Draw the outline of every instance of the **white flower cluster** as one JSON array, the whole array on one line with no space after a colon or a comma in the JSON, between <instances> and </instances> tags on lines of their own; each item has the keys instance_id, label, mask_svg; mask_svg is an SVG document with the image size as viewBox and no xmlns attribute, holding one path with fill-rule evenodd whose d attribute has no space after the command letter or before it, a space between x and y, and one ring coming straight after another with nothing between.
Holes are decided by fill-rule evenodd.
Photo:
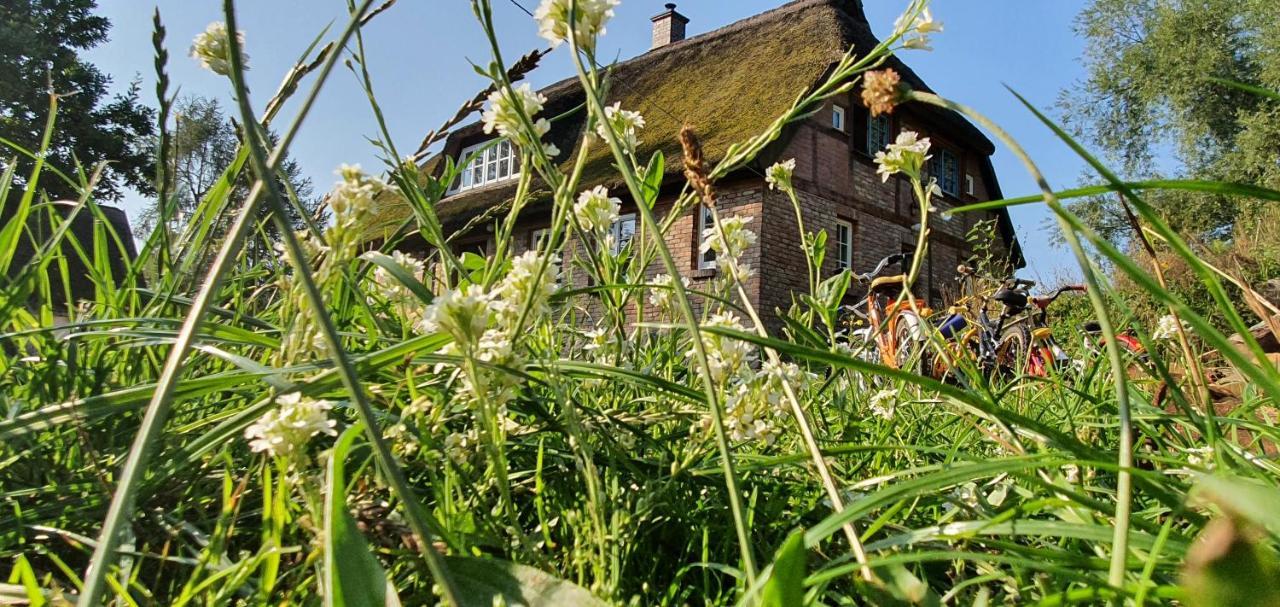
<instances>
[{"instance_id":1,"label":"white flower cluster","mask_svg":"<svg viewBox=\"0 0 1280 607\"><path fill-rule=\"evenodd\" d=\"M596 134L603 139L606 138L606 130L610 129L619 136L622 144L630 154L634 154L639 143L638 136L638 130L644 128L646 124L644 117L638 112L621 109L621 103L617 102L604 108L605 119L596 125Z\"/></svg>"},{"instance_id":2,"label":"white flower cluster","mask_svg":"<svg viewBox=\"0 0 1280 607\"><path fill-rule=\"evenodd\" d=\"M582 229L595 233L599 236L605 236L619 216L620 204L620 199L609 196L608 190L603 186L597 186L589 190L583 191L579 196L573 208L574 215Z\"/></svg>"},{"instance_id":3,"label":"white flower cluster","mask_svg":"<svg viewBox=\"0 0 1280 607\"><path fill-rule=\"evenodd\" d=\"M372 273L372 286L379 297L390 305L398 318L409 327L420 323L423 309L421 302L413 292L390 271L381 266L377 266ZM392 260L414 279L421 282L425 275L425 265L423 261L400 251L395 251L392 255Z\"/></svg>"},{"instance_id":4,"label":"white flower cluster","mask_svg":"<svg viewBox=\"0 0 1280 607\"><path fill-rule=\"evenodd\" d=\"M895 416L898 397L898 392L891 389L886 389L877 392L870 397L868 406L872 413L886 420L892 420Z\"/></svg>"},{"instance_id":5,"label":"white flower cluster","mask_svg":"<svg viewBox=\"0 0 1280 607\"><path fill-rule=\"evenodd\" d=\"M545 259L535 251L529 251L512 260L512 267L506 276L489 290L478 284L467 285L442 293L425 310L418 328L425 332L442 332L454 339L442 352L494 365L519 368L523 364L514 347L520 336L517 331L518 320L524 309L531 320L549 311L548 297L555 291L560 258L554 254ZM487 366L477 365L474 373L461 373L460 394L471 402L488 402L500 410L514 398L520 381L510 374Z\"/></svg>"},{"instance_id":6,"label":"white flower cluster","mask_svg":"<svg viewBox=\"0 0 1280 607\"><path fill-rule=\"evenodd\" d=\"M653 279L648 301L665 317L674 316L675 312L674 303L675 303L673 286L674 282L671 276L666 274L659 274ZM681 277L682 284L687 289L692 285L688 277Z\"/></svg>"},{"instance_id":7,"label":"white flower cluster","mask_svg":"<svg viewBox=\"0 0 1280 607\"><path fill-rule=\"evenodd\" d=\"M447 456L457 465L464 465L474 454L478 450L479 438L477 432L473 429L465 432L454 432L444 438L444 450Z\"/></svg>"},{"instance_id":8,"label":"white flower cluster","mask_svg":"<svg viewBox=\"0 0 1280 607\"><path fill-rule=\"evenodd\" d=\"M943 31L943 25L934 20L928 8L919 8L913 6L897 19L894 27L895 35L903 36L903 48L928 51L932 50L929 36L933 33L939 33Z\"/></svg>"},{"instance_id":9,"label":"white flower cluster","mask_svg":"<svg viewBox=\"0 0 1280 607\"><path fill-rule=\"evenodd\" d=\"M341 178L327 197L327 203L333 213L333 224L325 230L323 242L309 236L300 239L305 255L313 260L322 253L326 253L312 276L323 293L341 279L343 270L358 253L362 238L361 227L371 214L377 197L384 192L395 189L386 183L363 172L358 165L342 165L336 172ZM301 283L293 275L281 275L281 287L288 295L294 321L283 339L281 350L285 362L292 362L300 358L319 358L325 354L324 340L318 317Z\"/></svg>"},{"instance_id":10,"label":"white flower cluster","mask_svg":"<svg viewBox=\"0 0 1280 607\"><path fill-rule=\"evenodd\" d=\"M533 14L539 26L539 35L546 40L555 48L568 41L572 35L576 48L590 52L594 51L596 38L606 33L605 25L614 15L614 9L621 0L543 0Z\"/></svg>"},{"instance_id":11,"label":"white flower cluster","mask_svg":"<svg viewBox=\"0 0 1280 607\"><path fill-rule=\"evenodd\" d=\"M914 179L919 179L925 162L930 158L928 153L931 145L929 138L920 138L916 132L910 131L901 131L897 137L895 143L890 144L885 151L877 151L874 162L878 165L877 171L882 177L882 181L887 181L891 175L901 172Z\"/></svg>"},{"instance_id":12,"label":"white flower cluster","mask_svg":"<svg viewBox=\"0 0 1280 607\"><path fill-rule=\"evenodd\" d=\"M767 183L770 189L780 189L785 192L790 192L792 189L792 179L796 164L796 160L792 158L787 160L775 163L767 169L765 177Z\"/></svg>"},{"instance_id":13,"label":"white flower cluster","mask_svg":"<svg viewBox=\"0 0 1280 607\"><path fill-rule=\"evenodd\" d=\"M1160 341L1177 339L1179 327L1185 331L1189 329L1189 325L1184 321L1173 315L1165 315L1158 320L1157 325L1152 335L1152 339Z\"/></svg>"},{"instance_id":14,"label":"white flower cluster","mask_svg":"<svg viewBox=\"0 0 1280 607\"><path fill-rule=\"evenodd\" d=\"M519 147L530 149L540 145L547 156L552 157L559 155L559 150L555 145L541 142L541 138L550 131L551 123L545 118L534 119L535 115L541 112L547 100L545 96L532 90L530 84L526 83L512 89L510 95L504 87L494 91L488 98L488 106L482 113L483 130L487 135L495 132L511 141ZM525 132L523 118L534 120L532 133Z\"/></svg>"},{"instance_id":15,"label":"white flower cluster","mask_svg":"<svg viewBox=\"0 0 1280 607\"><path fill-rule=\"evenodd\" d=\"M742 256L756 241L756 234L745 226L753 219L749 217L734 216L720 219L717 226L712 226L704 229L699 252L704 254L708 251L715 251L717 268L728 278L746 282L753 274L752 268L740 260Z\"/></svg>"},{"instance_id":16,"label":"white flower cluster","mask_svg":"<svg viewBox=\"0 0 1280 607\"><path fill-rule=\"evenodd\" d=\"M549 299L556 289L559 278L558 274L561 263L559 256L553 253L548 257L541 256L537 250L529 250L514 258L505 279L495 286L493 293L493 305L502 320L514 322L521 312L521 306L526 302L530 302L529 314L539 317L549 313Z\"/></svg>"},{"instance_id":17,"label":"white flower cluster","mask_svg":"<svg viewBox=\"0 0 1280 607\"><path fill-rule=\"evenodd\" d=\"M712 379L727 397L725 401L725 429L731 439L737 441L758 441L765 445L771 445L781 432L781 425L788 411L782 400L784 392L783 383L788 383L798 391L803 390L813 380L813 376L791 363L763 362L758 372L751 367L756 358L756 349L747 342L717 335L703 335L703 343L707 353ZM744 330L738 319L728 314L714 314L705 325ZM704 428L710 423L710 417L705 417L701 423Z\"/></svg>"},{"instance_id":18,"label":"white flower cluster","mask_svg":"<svg viewBox=\"0 0 1280 607\"><path fill-rule=\"evenodd\" d=\"M265 452L274 457L289 459L302 452L312 437L318 434L336 436L336 422L327 416L334 405L331 401L311 399L295 392L276 398L277 407L267 412L245 430L244 435L254 452Z\"/></svg>"},{"instance_id":19,"label":"white flower cluster","mask_svg":"<svg viewBox=\"0 0 1280 607\"><path fill-rule=\"evenodd\" d=\"M229 75L231 67L231 50L229 42L229 34L226 22L211 22L205 31L195 37L189 54L201 63L201 67L223 76ZM244 51L244 32L238 31L236 35L241 51L241 63L247 71L248 56Z\"/></svg>"}]
</instances>

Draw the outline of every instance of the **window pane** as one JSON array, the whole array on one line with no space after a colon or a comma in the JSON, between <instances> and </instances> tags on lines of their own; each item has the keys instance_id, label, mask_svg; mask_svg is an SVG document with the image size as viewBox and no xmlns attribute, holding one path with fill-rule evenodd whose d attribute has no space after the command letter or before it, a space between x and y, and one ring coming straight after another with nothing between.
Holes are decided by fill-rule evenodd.
<instances>
[{"instance_id":1,"label":"window pane","mask_svg":"<svg viewBox=\"0 0 1280 607\"><path fill-rule=\"evenodd\" d=\"M620 219L618 225L617 241L619 249L629 243L635 233L636 221L634 216L627 216Z\"/></svg>"},{"instance_id":2,"label":"window pane","mask_svg":"<svg viewBox=\"0 0 1280 607\"><path fill-rule=\"evenodd\" d=\"M498 169L497 177L501 179L505 178L509 176L509 170L510 164L509 159L505 158L498 161L497 165Z\"/></svg>"},{"instance_id":3,"label":"window pane","mask_svg":"<svg viewBox=\"0 0 1280 607\"><path fill-rule=\"evenodd\" d=\"M496 149L497 157L503 159L504 159L510 156L510 146L509 142L504 140L497 145Z\"/></svg>"},{"instance_id":4,"label":"window pane","mask_svg":"<svg viewBox=\"0 0 1280 607\"><path fill-rule=\"evenodd\" d=\"M706 229L712 227L713 223L710 209L704 206L701 210L698 221L696 237L700 248L703 240L703 235ZM701 254L700 259L700 266L704 269L714 267L717 258L716 251L709 250Z\"/></svg>"},{"instance_id":5,"label":"window pane","mask_svg":"<svg viewBox=\"0 0 1280 607\"><path fill-rule=\"evenodd\" d=\"M496 160L492 160L486 164L486 183L491 182L496 180L497 176L497 164Z\"/></svg>"}]
</instances>

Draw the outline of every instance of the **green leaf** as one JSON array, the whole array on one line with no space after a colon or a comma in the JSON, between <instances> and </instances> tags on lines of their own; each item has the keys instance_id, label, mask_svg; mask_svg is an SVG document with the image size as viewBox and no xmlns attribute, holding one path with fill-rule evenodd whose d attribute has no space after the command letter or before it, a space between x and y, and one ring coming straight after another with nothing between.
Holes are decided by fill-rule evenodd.
<instances>
[{"instance_id":1,"label":"green leaf","mask_svg":"<svg viewBox=\"0 0 1280 607\"><path fill-rule=\"evenodd\" d=\"M656 151L648 164L642 183L645 202L651 209L654 205L660 192L665 169L665 160L662 151Z\"/></svg>"},{"instance_id":2,"label":"green leaf","mask_svg":"<svg viewBox=\"0 0 1280 607\"><path fill-rule=\"evenodd\" d=\"M505 561L492 559L452 556L444 559L459 592L460 607L493 607L496 598L501 597L509 607L605 607L605 603L592 596L587 590L534 568Z\"/></svg>"},{"instance_id":3,"label":"green leaf","mask_svg":"<svg viewBox=\"0 0 1280 607\"><path fill-rule=\"evenodd\" d=\"M1191 607L1280 607L1280 566L1273 551L1255 539L1256 533L1236 517L1228 516L1211 522L1201 534L1192 550L1188 551L1183 581L1187 595L1185 604Z\"/></svg>"},{"instance_id":4,"label":"green leaf","mask_svg":"<svg viewBox=\"0 0 1280 607\"><path fill-rule=\"evenodd\" d=\"M371 251L361 256L366 260L386 270L399 282L408 289L425 304L429 304L433 301L434 297L426 287L402 265L389 256L375 251Z\"/></svg>"},{"instance_id":5,"label":"green leaf","mask_svg":"<svg viewBox=\"0 0 1280 607\"><path fill-rule=\"evenodd\" d=\"M366 606L371 607L382 607L401 604L384 571L360 533L347 508L346 499L345 460L355 439L360 436L362 425L356 424L345 430L336 442L329 458L325 499L323 587L326 607Z\"/></svg>"},{"instance_id":6,"label":"green leaf","mask_svg":"<svg viewBox=\"0 0 1280 607\"><path fill-rule=\"evenodd\" d=\"M1280 491L1273 487L1236 477L1203 475L1197 481L1195 491L1197 495L1209 498L1232 514L1243 518L1257 525L1269 528L1274 532L1280 533L1280 513L1274 507L1280 502Z\"/></svg>"},{"instance_id":7,"label":"green leaf","mask_svg":"<svg viewBox=\"0 0 1280 607\"><path fill-rule=\"evenodd\" d=\"M772 573L763 590L762 606L767 607L790 607L804 604L804 581L806 573L806 550L804 544L804 532L802 528L791 533L777 552L772 568Z\"/></svg>"}]
</instances>

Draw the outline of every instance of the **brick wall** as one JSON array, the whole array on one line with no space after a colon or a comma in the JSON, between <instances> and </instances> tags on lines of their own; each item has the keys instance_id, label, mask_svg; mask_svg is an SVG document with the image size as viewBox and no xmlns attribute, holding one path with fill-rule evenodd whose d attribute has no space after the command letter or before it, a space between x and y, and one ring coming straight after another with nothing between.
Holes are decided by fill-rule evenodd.
<instances>
[{"instance_id":1,"label":"brick wall","mask_svg":"<svg viewBox=\"0 0 1280 607\"><path fill-rule=\"evenodd\" d=\"M897 177L882 181L866 148L866 115L851 95L833 100L847 110L844 130L832 128L830 104L798 126L780 158L796 158L794 182L806 231L827 230L829 243L821 278L829 277L838 271L835 229L837 219L853 224L852 270L866 273L884 257L915 248L920 213L908 181ZM754 218L749 226L758 236L757 244L743 257L757 272L747 286L748 296L773 331L781 326L776 311L789 309L795 293L807 290L807 270L793 204L783 193L769 190L762 177L751 175L718 184L718 208L722 217L740 215ZM945 196L934 203L939 213L931 214L931 247L915 292L937 304L953 291L956 266L971 255L965 236L977 220L995 218L994 213L961 213L946 221L939 212L984 199L992 189L982 178L979 153L930 129L901 108L892 120L894 135L901 129L912 129L960 155L961 196ZM698 269L698 208L685 211L673 224L665 239L682 274L690 278L693 290L709 290L716 271ZM565 248L565 269L570 287L588 286L585 274L575 266L574 256L586 254L580 242L571 237ZM515 254L530 247L533 232L548 225L549 216L524 218L515 235ZM597 297L588 295L574 303L589 317L599 317L601 311ZM660 221L670 212L673 201L670 195L658 201L654 211ZM667 271L657 258L646 269L647 281ZM971 197L963 191L965 174L974 176L975 192ZM850 301L860 296L863 290L855 285L850 292ZM702 312L702 301L694 301L698 312ZM624 204L623 213L635 212Z\"/></svg>"}]
</instances>

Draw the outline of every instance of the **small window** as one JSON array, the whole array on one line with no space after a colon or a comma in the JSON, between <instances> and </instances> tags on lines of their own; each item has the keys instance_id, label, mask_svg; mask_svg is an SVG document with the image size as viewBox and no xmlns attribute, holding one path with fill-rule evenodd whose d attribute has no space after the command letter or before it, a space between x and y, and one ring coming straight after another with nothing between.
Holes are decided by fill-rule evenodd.
<instances>
[{"instance_id":1,"label":"small window","mask_svg":"<svg viewBox=\"0 0 1280 607\"><path fill-rule=\"evenodd\" d=\"M696 228L695 241L700 250L704 232L713 226L713 219L711 209L704 205L700 205L698 213L698 220ZM715 251L710 250L698 253L698 268L704 270L716 268L716 255Z\"/></svg>"},{"instance_id":2,"label":"small window","mask_svg":"<svg viewBox=\"0 0 1280 607\"><path fill-rule=\"evenodd\" d=\"M836 266L841 270L852 269L854 227L851 222L837 219L835 227Z\"/></svg>"},{"instance_id":3,"label":"small window","mask_svg":"<svg viewBox=\"0 0 1280 607\"><path fill-rule=\"evenodd\" d=\"M926 171L929 177L937 179L939 186L945 194L958 197L960 193L960 176L959 157L955 152L945 149L941 149L930 158L927 164Z\"/></svg>"},{"instance_id":4,"label":"small window","mask_svg":"<svg viewBox=\"0 0 1280 607\"><path fill-rule=\"evenodd\" d=\"M542 228L531 231L530 239L530 248L533 250L541 251L547 239L550 235L550 228ZM553 273L555 277L554 285L558 287L562 285L562 263L558 261L548 266L548 271Z\"/></svg>"},{"instance_id":5,"label":"small window","mask_svg":"<svg viewBox=\"0 0 1280 607\"><path fill-rule=\"evenodd\" d=\"M531 232L529 247L534 250L541 250L546 238L550 235L550 228L539 228L541 229L536 229Z\"/></svg>"},{"instance_id":6,"label":"small window","mask_svg":"<svg viewBox=\"0 0 1280 607\"><path fill-rule=\"evenodd\" d=\"M519 157L509 141L504 139L493 145L489 141L464 148L459 156L459 162L467 162L449 192L458 192L493 183L513 179L519 176Z\"/></svg>"},{"instance_id":7,"label":"small window","mask_svg":"<svg viewBox=\"0 0 1280 607\"><path fill-rule=\"evenodd\" d=\"M965 193L970 196L976 196L975 189L975 181L973 176L966 174L965 177Z\"/></svg>"},{"instance_id":8,"label":"small window","mask_svg":"<svg viewBox=\"0 0 1280 607\"><path fill-rule=\"evenodd\" d=\"M837 105L833 105L832 110L832 128L842 131L845 131L845 109L842 107Z\"/></svg>"},{"instance_id":9,"label":"small window","mask_svg":"<svg viewBox=\"0 0 1280 607\"><path fill-rule=\"evenodd\" d=\"M611 227L611 234L613 238L613 247L611 252L616 255L621 252L632 239L636 231L636 215L633 213L630 214L620 215Z\"/></svg>"},{"instance_id":10,"label":"small window","mask_svg":"<svg viewBox=\"0 0 1280 607\"><path fill-rule=\"evenodd\" d=\"M891 128L889 116L882 115L880 116L869 117L867 135L867 153L873 155L878 151L885 150L891 141Z\"/></svg>"}]
</instances>

